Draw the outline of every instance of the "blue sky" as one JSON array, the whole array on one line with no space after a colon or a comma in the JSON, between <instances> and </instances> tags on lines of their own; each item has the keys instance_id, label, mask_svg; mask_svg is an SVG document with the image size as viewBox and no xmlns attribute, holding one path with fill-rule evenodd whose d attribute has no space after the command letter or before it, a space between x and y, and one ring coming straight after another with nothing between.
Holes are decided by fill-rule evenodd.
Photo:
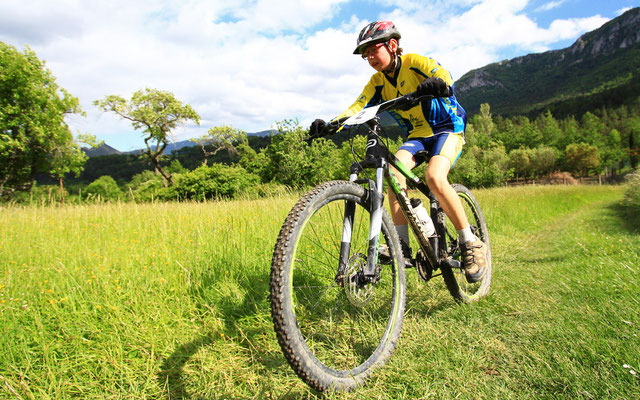
<instances>
[{"instance_id":1,"label":"blue sky","mask_svg":"<svg viewBox=\"0 0 640 400\"><path fill-rule=\"evenodd\" d=\"M438 60L457 79L470 70L501 60L569 46L583 33L595 29L629 8L640 6L640 0L305 0L158 0L152 2L139 0L0 0L0 40L21 50L28 44L45 61L60 85L80 100L87 117L76 116L66 119L74 133L90 133L123 152L143 147L142 134L112 114L101 112L91 103L112 93L129 98L134 91L147 87L171 91L182 101L194 107L201 117L201 126L185 126L174 131L175 141L204 135L210 127L228 125L250 132L266 130L283 120L297 118L304 127L315 118L329 119L347 108L358 96L373 71L358 57L352 55L357 33L369 21L384 19L395 21L403 36L401 44L406 52L428 55Z\"/></svg>"}]
</instances>

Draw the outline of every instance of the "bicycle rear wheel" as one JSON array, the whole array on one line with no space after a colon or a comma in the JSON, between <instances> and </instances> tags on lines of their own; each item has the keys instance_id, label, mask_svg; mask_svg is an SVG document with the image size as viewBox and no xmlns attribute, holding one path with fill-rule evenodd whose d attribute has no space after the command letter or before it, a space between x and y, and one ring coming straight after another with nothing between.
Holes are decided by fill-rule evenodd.
<instances>
[{"instance_id":1,"label":"bicycle rear wheel","mask_svg":"<svg viewBox=\"0 0 640 400\"><path fill-rule=\"evenodd\" d=\"M487 269L483 277L479 282L473 283L468 283L462 266L461 253L459 249L459 244L457 240L457 232L450 220L446 217L446 236L447 252L449 256L459 264L459 267L442 266L442 274L448 289L453 297L464 302L473 302L487 295L490 289L492 278L492 265L491 248L489 234L484 216L477 201L468 188L458 184L452 184L453 187L461 201L473 233L477 237L487 245Z\"/></svg>"},{"instance_id":2,"label":"bicycle rear wheel","mask_svg":"<svg viewBox=\"0 0 640 400\"><path fill-rule=\"evenodd\" d=\"M272 315L278 340L286 358L296 373L308 384L319 391L332 390L352 390L369 377L373 369L386 361L394 349L400 335L405 303L405 271L398 237L389 215L383 209L382 232L379 243L388 245L393 260L391 265L378 265L377 283L363 283L358 281L366 264L370 216L365 188L359 185L344 181L333 181L318 186L301 198L286 218L274 250L270 282ZM337 277L345 207L348 202L355 206L349 262L344 272Z\"/></svg>"}]
</instances>

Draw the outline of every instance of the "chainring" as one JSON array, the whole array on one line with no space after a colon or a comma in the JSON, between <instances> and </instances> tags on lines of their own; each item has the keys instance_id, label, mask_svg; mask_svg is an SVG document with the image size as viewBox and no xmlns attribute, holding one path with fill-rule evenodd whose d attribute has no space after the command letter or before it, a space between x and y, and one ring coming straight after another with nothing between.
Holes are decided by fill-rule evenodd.
<instances>
[{"instance_id":1,"label":"chainring","mask_svg":"<svg viewBox=\"0 0 640 400\"><path fill-rule=\"evenodd\" d=\"M415 265L419 276L425 281L429 281L433 276L433 269L428 261L424 255L424 254L421 248L417 253L415 259Z\"/></svg>"}]
</instances>

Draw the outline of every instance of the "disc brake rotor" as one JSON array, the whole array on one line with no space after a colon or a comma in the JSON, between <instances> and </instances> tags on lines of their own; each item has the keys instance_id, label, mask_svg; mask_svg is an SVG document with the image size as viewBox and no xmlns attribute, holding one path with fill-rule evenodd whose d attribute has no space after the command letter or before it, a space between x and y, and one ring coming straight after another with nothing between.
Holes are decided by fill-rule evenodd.
<instances>
[{"instance_id":1,"label":"disc brake rotor","mask_svg":"<svg viewBox=\"0 0 640 400\"><path fill-rule=\"evenodd\" d=\"M364 276L364 269L366 265L366 255L358 253L351 257L344 275L344 280L343 285L345 292L347 298L352 305L358 307L363 307L370 302L374 295L374 284L370 283L365 283Z\"/></svg>"}]
</instances>

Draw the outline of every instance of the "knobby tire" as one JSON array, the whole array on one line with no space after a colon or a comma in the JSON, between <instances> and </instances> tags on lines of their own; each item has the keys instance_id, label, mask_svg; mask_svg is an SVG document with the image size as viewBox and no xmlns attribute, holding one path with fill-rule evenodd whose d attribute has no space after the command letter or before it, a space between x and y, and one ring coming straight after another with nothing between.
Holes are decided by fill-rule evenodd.
<instances>
[{"instance_id":1,"label":"knobby tire","mask_svg":"<svg viewBox=\"0 0 640 400\"><path fill-rule=\"evenodd\" d=\"M356 276L366 263L369 220L370 215L366 188L348 181L332 181L317 186L299 200L288 215L281 229L273 254L270 283L271 312L278 341L288 362L300 378L316 390L349 391L360 385L381 365L390 357L398 342L404 316L406 288L404 262L397 233L387 211L383 212L382 231L379 243L388 245L392 260L389 265L379 265L379 282L362 286L354 285L348 276ZM356 206L352 243L348 266L343 279L336 279L346 202L354 202Z\"/></svg>"},{"instance_id":2,"label":"knobby tire","mask_svg":"<svg viewBox=\"0 0 640 400\"><path fill-rule=\"evenodd\" d=\"M487 269L483 277L479 282L473 283L467 283L464 271L460 268L452 268L443 266L442 270L442 274L447 287L452 296L456 299L467 303L476 301L488 294L491 286L492 276L493 271L492 266L491 247L488 230L484 216L477 201L469 189L462 185L453 183L453 187L461 201L473 233L487 245ZM455 228L451 222L446 217L446 238L450 247L449 254L453 259L462 262L461 254L459 250L459 246L451 246L451 242L457 241L457 233Z\"/></svg>"}]
</instances>

